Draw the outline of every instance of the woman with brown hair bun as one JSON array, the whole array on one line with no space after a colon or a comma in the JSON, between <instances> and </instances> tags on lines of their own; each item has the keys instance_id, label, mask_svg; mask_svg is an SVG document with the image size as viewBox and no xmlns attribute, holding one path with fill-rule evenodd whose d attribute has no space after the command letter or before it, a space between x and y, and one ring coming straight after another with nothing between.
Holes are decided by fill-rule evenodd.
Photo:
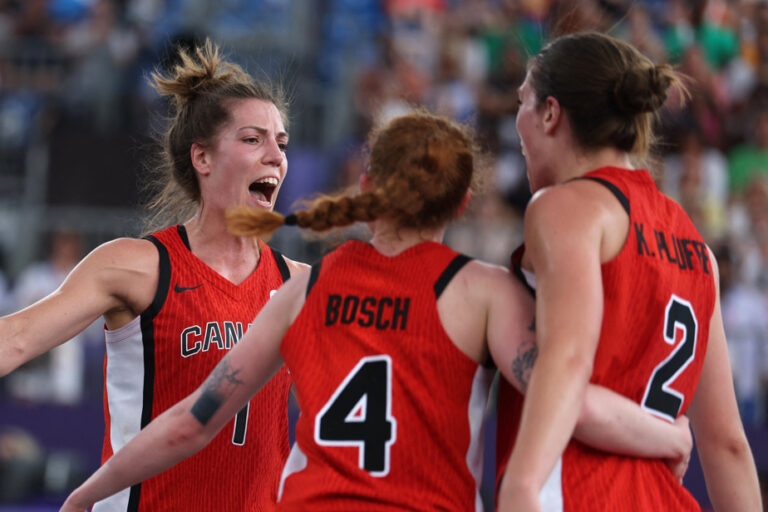
<instances>
[{"instance_id":1,"label":"woman with brown hair bun","mask_svg":"<svg viewBox=\"0 0 768 512\"><path fill-rule=\"evenodd\" d=\"M372 135L370 163L359 194L319 198L306 209L287 216L255 209L238 209L229 216L231 230L239 236L261 236L289 223L321 231L359 221L371 223L372 241L348 241L281 288L254 321L248 333L195 392L161 416L69 497L63 511L81 511L90 503L175 464L199 450L285 362L295 382L301 414L297 426L296 441L282 475L278 496L279 510L482 510L479 489L482 464L482 426L493 369L491 355L505 377L523 390L534 341L531 331L533 304L522 285L503 268L472 260L439 243L448 222L464 209L476 171L472 140L461 126L446 119L424 113L415 113L395 119ZM635 404L603 389L593 388L584 411L582 438L601 448L639 455L685 459L690 450L690 434L684 419L673 427L646 414Z\"/></svg>"},{"instance_id":2,"label":"woman with brown hair bun","mask_svg":"<svg viewBox=\"0 0 768 512\"><path fill-rule=\"evenodd\" d=\"M288 141L285 106L278 93L256 82L237 65L222 60L216 47L209 42L191 52L179 51L180 62L166 74L152 74L152 84L159 93L172 99L173 114L162 144L165 182L153 204L160 217L172 215L179 221L142 239L121 238L100 246L81 261L58 290L35 305L0 320L5 337L0 342L0 376L66 340L103 315L106 327L104 463L152 420L190 392L232 348L273 291L303 266L284 258L260 240L232 235L226 228L225 210L238 205L271 211L287 169L285 150ZM287 407L290 378L283 369L238 414L204 452L164 474L95 504L93 511L220 510L270 510L274 506L280 472L289 450Z\"/></svg>"},{"instance_id":3,"label":"woman with brown hair bun","mask_svg":"<svg viewBox=\"0 0 768 512\"><path fill-rule=\"evenodd\" d=\"M520 92L517 125L534 195L525 212L525 245L517 261L535 277L538 356L525 400L505 385L500 391L500 410L508 411L499 431L519 430L510 458L513 440L498 444L499 510L552 510L563 511L602 510L700 510L700 506L661 460L626 457L598 452L572 439L589 383L604 386L633 400L649 413L671 422L689 414L710 496L716 510L753 511L763 510L754 462L737 410L718 296L718 267L713 255L682 208L659 192L647 171L634 168L633 162L646 156L652 139L651 122L679 78L669 65L655 65L629 44L598 33L581 33L555 39L533 58Z\"/></svg>"}]
</instances>

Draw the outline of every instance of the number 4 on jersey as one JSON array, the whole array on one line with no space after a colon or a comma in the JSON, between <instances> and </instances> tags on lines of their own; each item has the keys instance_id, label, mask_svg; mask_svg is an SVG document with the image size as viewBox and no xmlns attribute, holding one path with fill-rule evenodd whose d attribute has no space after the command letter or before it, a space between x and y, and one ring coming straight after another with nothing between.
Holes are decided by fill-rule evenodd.
<instances>
[{"instance_id":1,"label":"number 4 on jersey","mask_svg":"<svg viewBox=\"0 0 768 512\"><path fill-rule=\"evenodd\" d=\"M683 338L680 344L671 352L669 356L655 368L647 385L642 403L642 407L654 414L673 422L677 416L684 401L684 395L670 387L671 383L681 374L694 358L696 346L698 323L692 305L687 301L673 294L666 307L664 329L663 333L665 342L670 345L674 345L676 340L676 333L678 329L682 330Z\"/></svg>"},{"instance_id":2,"label":"number 4 on jersey","mask_svg":"<svg viewBox=\"0 0 768 512\"><path fill-rule=\"evenodd\" d=\"M389 472L390 464L390 448L396 438L396 420L391 416L392 395L392 361L388 355L363 357L347 376L315 418L315 440L319 445L359 447L359 467L378 477L386 476Z\"/></svg>"}]
</instances>

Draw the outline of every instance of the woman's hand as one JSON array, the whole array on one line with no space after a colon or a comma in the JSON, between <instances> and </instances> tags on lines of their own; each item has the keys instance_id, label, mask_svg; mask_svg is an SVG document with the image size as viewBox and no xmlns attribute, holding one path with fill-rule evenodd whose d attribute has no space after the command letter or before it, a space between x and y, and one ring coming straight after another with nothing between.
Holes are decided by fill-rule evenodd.
<instances>
[{"instance_id":1,"label":"woman's hand","mask_svg":"<svg viewBox=\"0 0 768 512\"><path fill-rule=\"evenodd\" d=\"M60 509L60 512L87 512L92 505L90 504L78 503L76 496L77 490L70 494Z\"/></svg>"},{"instance_id":2,"label":"woman's hand","mask_svg":"<svg viewBox=\"0 0 768 512\"><path fill-rule=\"evenodd\" d=\"M665 462L670 469L675 478L682 484L683 478L687 470L693 445L693 441L687 416L682 415L675 420L674 425L679 437L680 451L678 455L674 457L665 459Z\"/></svg>"},{"instance_id":3,"label":"woman's hand","mask_svg":"<svg viewBox=\"0 0 768 512\"><path fill-rule=\"evenodd\" d=\"M541 507L539 499L539 493L534 486L526 483L516 481L508 475L505 475L499 488L498 497L498 512L541 512Z\"/></svg>"}]
</instances>

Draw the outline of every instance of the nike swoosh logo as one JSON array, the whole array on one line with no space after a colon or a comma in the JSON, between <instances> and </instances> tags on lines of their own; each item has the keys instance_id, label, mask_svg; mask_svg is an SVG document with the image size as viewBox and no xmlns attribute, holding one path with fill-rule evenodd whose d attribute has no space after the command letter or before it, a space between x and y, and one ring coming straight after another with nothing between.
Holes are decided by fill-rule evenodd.
<instances>
[{"instance_id":1,"label":"nike swoosh logo","mask_svg":"<svg viewBox=\"0 0 768 512\"><path fill-rule=\"evenodd\" d=\"M202 284L192 287L182 287L177 284L176 284L174 288L175 293L180 293L186 291L193 290L201 287L203 285Z\"/></svg>"}]
</instances>

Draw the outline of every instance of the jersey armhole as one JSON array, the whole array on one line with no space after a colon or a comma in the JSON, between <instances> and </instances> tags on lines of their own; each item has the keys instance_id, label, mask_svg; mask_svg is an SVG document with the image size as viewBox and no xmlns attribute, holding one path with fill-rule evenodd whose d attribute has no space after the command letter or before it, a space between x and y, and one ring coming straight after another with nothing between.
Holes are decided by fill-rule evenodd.
<instances>
[{"instance_id":1,"label":"jersey armhole","mask_svg":"<svg viewBox=\"0 0 768 512\"><path fill-rule=\"evenodd\" d=\"M171 264L167 248L158 239L151 235L143 237L154 244L159 254L159 266L158 283L156 292L152 302L145 312L141 314L143 318L146 315L150 319L154 318L160 311L164 303L167 298L170 287L171 275Z\"/></svg>"},{"instance_id":2,"label":"jersey armhole","mask_svg":"<svg viewBox=\"0 0 768 512\"><path fill-rule=\"evenodd\" d=\"M269 247L272 252L279 271L282 277L283 283L287 282L291 278L290 271L284 256L276 249Z\"/></svg>"},{"instance_id":3,"label":"jersey armhole","mask_svg":"<svg viewBox=\"0 0 768 512\"><path fill-rule=\"evenodd\" d=\"M525 287L531 296L535 299L536 295L535 290L528 281L523 271L522 264L523 255L525 250L525 245L521 244L518 248L514 250L510 260L510 271Z\"/></svg>"},{"instance_id":4,"label":"jersey armhole","mask_svg":"<svg viewBox=\"0 0 768 512\"><path fill-rule=\"evenodd\" d=\"M531 286L527 280L523 271L522 267L515 263L512 263L512 272L515 277L523 284L531 296L535 298L536 294L535 289L531 287Z\"/></svg>"},{"instance_id":5,"label":"jersey armhole","mask_svg":"<svg viewBox=\"0 0 768 512\"><path fill-rule=\"evenodd\" d=\"M185 226L182 224L178 224L177 227L177 231L183 243L190 252L191 252L191 246L189 240L189 239Z\"/></svg>"},{"instance_id":6,"label":"jersey armhole","mask_svg":"<svg viewBox=\"0 0 768 512\"><path fill-rule=\"evenodd\" d=\"M311 266L310 275L307 286L306 295L307 297L317 280L323 260L321 258L318 262Z\"/></svg>"},{"instance_id":7,"label":"jersey armhole","mask_svg":"<svg viewBox=\"0 0 768 512\"><path fill-rule=\"evenodd\" d=\"M468 263L473 259L463 254L460 254L453 258L438 278L434 285L435 298L436 302L440 297L447 286L459 271ZM484 368L491 369L496 367L492 358L489 353L487 360L480 363Z\"/></svg>"},{"instance_id":8,"label":"jersey armhole","mask_svg":"<svg viewBox=\"0 0 768 512\"><path fill-rule=\"evenodd\" d=\"M435 300L439 299L445 289L450 282L459 270L470 261L473 259L463 254L459 254L451 261L438 278L433 287L435 295Z\"/></svg>"},{"instance_id":9,"label":"jersey armhole","mask_svg":"<svg viewBox=\"0 0 768 512\"><path fill-rule=\"evenodd\" d=\"M630 214L630 205L629 200L623 192L613 183L605 179L597 177L580 177L574 179L581 179L590 180L601 184L610 190L617 199L621 205L628 215Z\"/></svg>"}]
</instances>

